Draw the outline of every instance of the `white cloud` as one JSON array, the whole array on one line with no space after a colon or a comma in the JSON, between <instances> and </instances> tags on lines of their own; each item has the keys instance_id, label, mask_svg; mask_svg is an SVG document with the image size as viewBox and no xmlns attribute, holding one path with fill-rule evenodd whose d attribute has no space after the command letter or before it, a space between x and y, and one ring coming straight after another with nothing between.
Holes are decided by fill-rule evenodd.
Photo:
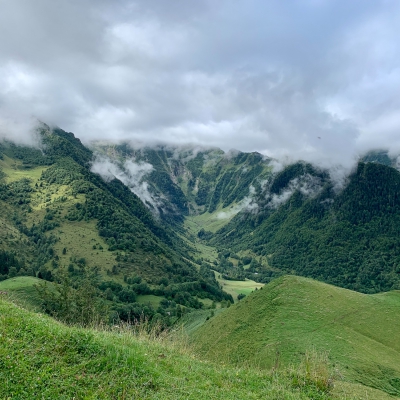
<instances>
[{"instance_id":1,"label":"white cloud","mask_svg":"<svg viewBox=\"0 0 400 400\"><path fill-rule=\"evenodd\" d=\"M136 163L132 160L128 160L121 166L119 166L114 162L107 158L101 157L97 157L92 164L91 171L101 176L106 181L110 181L114 179L118 179L123 183L134 193L141 199L143 203L149 207L153 212L158 213L158 207L160 204L157 198L152 195L149 189L149 185L145 180L146 176L153 171L153 166L148 163Z\"/></svg>"},{"instance_id":2,"label":"white cloud","mask_svg":"<svg viewBox=\"0 0 400 400\"><path fill-rule=\"evenodd\" d=\"M301 159L331 168L340 164L346 171L350 170L360 152L376 147L400 151L398 111L400 107L400 96L397 89L400 83L400 45L398 41L398 27L400 23L400 4L393 0L359 0L351 1L315 0L292 2L254 0L238 2L201 0L194 2L177 0L172 4L159 0L75 0L59 3L48 0L3 0L0 18L0 121L8 136L28 137L31 116L73 132L85 142L98 139L127 140L145 143L194 144L198 146L217 146L225 150L258 151L264 154L293 161Z\"/></svg>"},{"instance_id":3,"label":"white cloud","mask_svg":"<svg viewBox=\"0 0 400 400\"><path fill-rule=\"evenodd\" d=\"M217 219L229 219L237 214L242 211L253 212L253 213L257 212L259 207L254 197L255 195L255 189L252 185L249 188L249 195L243 199L237 204L232 206L227 210L219 212L216 216Z\"/></svg>"},{"instance_id":4,"label":"white cloud","mask_svg":"<svg viewBox=\"0 0 400 400\"><path fill-rule=\"evenodd\" d=\"M321 192L322 188L321 182L320 178L308 174L302 176L294 179L290 181L286 188L282 190L279 194L273 194L268 202L267 207L275 209L284 204L289 200L296 191L298 191L303 195L307 197L312 198L316 196Z\"/></svg>"}]
</instances>

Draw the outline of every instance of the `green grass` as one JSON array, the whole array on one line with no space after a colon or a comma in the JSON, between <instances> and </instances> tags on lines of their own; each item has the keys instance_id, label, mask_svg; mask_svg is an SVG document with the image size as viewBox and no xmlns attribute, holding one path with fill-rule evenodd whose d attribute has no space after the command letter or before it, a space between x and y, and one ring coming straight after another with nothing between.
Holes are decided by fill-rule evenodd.
<instances>
[{"instance_id":1,"label":"green grass","mask_svg":"<svg viewBox=\"0 0 400 400\"><path fill-rule=\"evenodd\" d=\"M198 298L199 301L203 303L206 308L207 308L211 307L214 302L214 301L208 298L201 299L203 298Z\"/></svg>"},{"instance_id":2,"label":"green grass","mask_svg":"<svg viewBox=\"0 0 400 400\"><path fill-rule=\"evenodd\" d=\"M225 209L219 208L213 213L206 212L198 215L193 215L185 217L184 226L188 234L194 237L194 246L202 258L211 262L218 259L217 249L204 243L203 241L199 240L197 234L202 229L213 232L214 233L227 224L234 215L233 214L228 218L219 218L222 212L231 213L231 208L236 206L232 206Z\"/></svg>"},{"instance_id":3,"label":"green grass","mask_svg":"<svg viewBox=\"0 0 400 400\"><path fill-rule=\"evenodd\" d=\"M54 230L59 238L58 242L53 246L60 259L60 266L68 266L70 262L71 257L76 259L85 258L87 265L94 265L100 267L101 272L105 279L109 280L106 274L106 270L112 270L113 265L117 264L115 257L115 253L108 251L108 246L102 237L99 236L96 224L96 220L87 221L70 221L62 223L60 227ZM64 247L66 250L66 254L63 254ZM122 277L119 277L121 281L122 284Z\"/></svg>"},{"instance_id":4,"label":"green grass","mask_svg":"<svg viewBox=\"0 0 400 400\"><path fill-rule=\"evenodd\" d=\"M215 310L208 309L210 310L196 310L184 315L181 320L178 321L178 325L182 326L184 332L189 335L202 326L208 319L213 318L213 314L217 315L225 310L224 308L213 309Z\"/></svg>"},{"instance_id":5,"label":"green grass","mask_svg":"<svg viewBox=\"0 0 400 400\"><path fill-rule=\"evenodd\" d=\"M2 160L0 160L0 168L6 175L6 183L17 181L24 178L32 179L35 183L39 179L43 171L49 167L40 167L25 169L22 168L22 161L16 160L4 155Z\"/></svg>"},{"instance_id":6,"label":"green grass","mask_svg":"<svg viewBox=\"0 0 400 400\"><path fill-rule=\"evenodd\" d=\"M38 311L41 309L41 300L35 287L37 285L44 282L43 280L34 277L26 276L18 276L20 277L10 278L0 282L0 291L5 292L15 301L19 304L23 305L26 308ZM52 284L47 282L47 284Z\"/></svg>"},{"instance_id":7,"label":"green grass","mask_svg":"<svg viewBox=\"0 0 400 400\"><path fill-rule=\"evenodd\" d=\"M187 241L192 245L194 245L194 247L200 254L200 256L212 262L212 261L217 260L218 256L216 248L207 245L199 239L197 235L201 228L197 223L192 220L196 217L188 216L190 217L185 217L184 226L187 232L185 237L182 238ZM192 237L192 241L187 238L186 236L191 236Z\"/></svg>"},{"instance_id":8,"label":"green grass","mask_svg":"<svg viewBox=\"0 0 400 400\"><path fill-rule=\"evenodd\" d=\"M165 298L164 296L146 295L138 295L137 298L137 302L144 304L148 304L150 303L153 308L157 309L161 301Z\"/></svg>"},{"instance_id":9,"label":"green grass","mask_svg":"<svg viewBox=\"0 0 400 400\"><path fill-rule=\"evenodd\" d=\"M210 359L216 359L237 364L247 363L267 369L288 365L301 359L306 352L314 349L319 353L328 353L332 368L337 368L347 381L356 382L379 389L394 395L400 395L400 317L400 292L375 295L367 295L336 287L309 279L291 276L286 276L272 282L239 302L205 324L193 333L193 340L200 354Z\"/></svg>"},{"instance_id":10,"label":"green grass","mask_svg":"<svg viewBox=\"0 0 400 400\"><path fill-rule=\"evenodd\" d=\"M197 215L189 216L185 218L185 227L195 234L202 229L215 233L216 232L223 227L238 213L239 209L236 203L228 207L224 208L220 206L217 210L212 213L207 212Z\"/></svg>"},{"instance_id":11,"label":"green grass","mask_svg":"<svg viewBox=\"0 0 400 400\"><path fill-rule=\"evenodd\" d=\"M11 290L11 291L23 289L27 287L31 287L36 284L43 282L43 280L34 277L26 276L20 276L22 277L17 277L8 279L0 282L0 290L5 291Z\"/></svg>"},{"instance_id":12,"label":"green grass","mask_svg":"<svg viewBox=\"0 0 400 400\"><path fill-rule=\"evenodd\" d=\"M241 281L227 280L220 278L221 274L216 271L214 271L216 279L221 285L224 291L232 295L235 301L236 301L239 294L243 294L248 295L257 289L263 288L264 284L255 282L256 281L246 279L245 281Z\"/></svg>"},{"instance_id":13,"label":"green grass","mask_svg":"<svg viewBox=\"0 0 400 400\"><path fill-rule=\"evenodd\" d=\"M34 398L49 399L240 399L317 399L344 398L318 388L316 382L308 380L300 383L298 374L292 371L280 374L276 373L272 374L250 368L236 368L199 360L185 346L185 341L135 333L121 327L111 332L68 327L45 316L25 311L0 298L0 398L15 399L30 399Z\"/></svg>"},{"instance_id":14,"label":"green grass","mask_svg":"<svg viewBox=\"0 0 400 400\"><path fill-rule=\"evenodd\" d=\"M234 215L233 214L228 218L218 218L219 215L224 212L229 214L231 207L223 209L220 206L215 212L211 214L207 212L197 215L185 216L184 225L188 235L191 235L194 239L194 246L195 248L202 258L211 262L218 259L218 253L216 248L208 245L198 238L197 234L202 229L215 233L218 230L227 224Z\"/></svg>"}]
</instances>

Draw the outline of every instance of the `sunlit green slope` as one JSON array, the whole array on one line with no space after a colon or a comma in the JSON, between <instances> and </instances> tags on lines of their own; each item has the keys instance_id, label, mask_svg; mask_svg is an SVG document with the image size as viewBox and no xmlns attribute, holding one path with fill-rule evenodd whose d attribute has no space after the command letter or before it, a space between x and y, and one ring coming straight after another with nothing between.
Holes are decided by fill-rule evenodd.
<instances>
[{"instance_id":1,"label":"sunlit green slope","mask_svg":"<svg viewBox=\"0 0 400 400\"><path fill-rule=\"evenodd\" d=\"M378 388L394 395L400 395L400 301L400 291L373 295L366 295L318 282L310 279L292 276L285 276L272 282L208 321L193 333L192 338L200 354L210 359L221 360L239 365L248 364L268 369L287 365L299 359L311 349L328 354L331 365L347 380Z\"/></svg>"}]
</instances>

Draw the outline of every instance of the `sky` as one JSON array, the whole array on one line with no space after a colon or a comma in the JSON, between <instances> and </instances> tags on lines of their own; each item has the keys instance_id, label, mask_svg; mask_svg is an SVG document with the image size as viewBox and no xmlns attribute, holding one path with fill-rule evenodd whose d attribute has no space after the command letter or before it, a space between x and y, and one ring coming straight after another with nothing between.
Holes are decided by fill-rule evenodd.
<instances>
[{"instance_id":1,"label":"sky","mask_svg":"<svg viewBox=\"0 0 400 400\"><path fill-rule=\"evenodd\" d=\"M0 135L20 142L31 140L29 134L33 121L39 120L72 132L86 143L92 140L129 140L135 143L150 144L162 142L177 145L190 143L244 151L258 151L269 156L293 160L302 159L326 166L338 165L351 166L359 154L373 148L389 149L394 155L400 151L400 2L396 0L144 0L0 0Z\"/></svg>"}]
</instances>

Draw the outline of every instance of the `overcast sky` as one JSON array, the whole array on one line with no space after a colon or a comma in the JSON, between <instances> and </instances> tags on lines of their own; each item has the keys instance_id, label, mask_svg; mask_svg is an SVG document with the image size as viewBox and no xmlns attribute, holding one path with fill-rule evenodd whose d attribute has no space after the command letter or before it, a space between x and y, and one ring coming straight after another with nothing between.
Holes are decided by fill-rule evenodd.
<instances>
[{"instance_id":1,"label":"overcast sky","mask_svg":"<svg viewBox=\"0 0 400 400\"><path fill-rule=\"evenodd\" d=\"M0 0L0 128L5 135L23 139L33 116L72 132L85 141L96 139L129 139L143 142L194 143L250 151L254 150L274 156L288 155L322 163L350 163L357 153L373 147L389 148L397 152L400 148L400 2L395 0L140 0Z\"/></svg>"}]
</instances>

